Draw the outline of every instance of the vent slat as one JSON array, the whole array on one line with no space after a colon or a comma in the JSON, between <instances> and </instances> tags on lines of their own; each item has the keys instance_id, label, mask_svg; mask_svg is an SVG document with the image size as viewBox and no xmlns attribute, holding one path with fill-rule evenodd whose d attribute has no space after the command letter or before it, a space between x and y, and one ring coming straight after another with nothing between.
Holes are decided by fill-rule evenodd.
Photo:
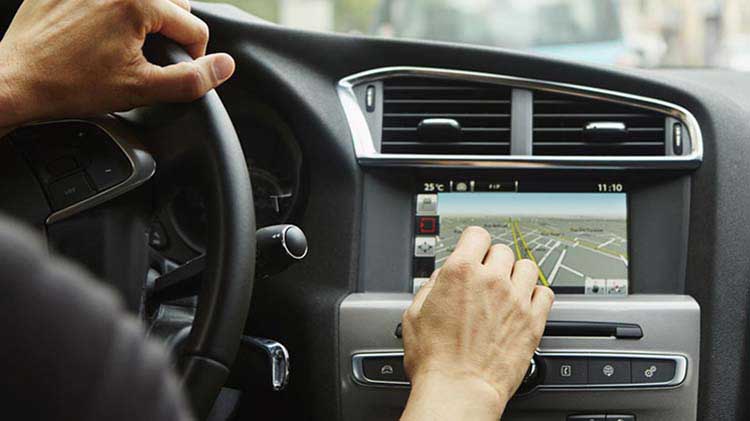
<instances>
[{"instance_id":1,"label":"vent slat","mask_svg":"<svg viewBox=\"0 0 750 421\"><path fill-rule=\"evenodd\" d=\"M535 92L534 99L533 155L547 156L663 156L665 152L665 116L657 112L609 101L554 93ZM593 123L621 123L626 129L621 131L591 130L585 128Z\"/></svg>"},{"instance_id":2,"label":"vent slat","mask_svg":"<svg viewBox=\"0 0 750 421\"><path fill-rule=\"evenodd\" d=\"M603 113L572 113L568 114L562 113L556 113L548 114L539 113L535 114L535 118L653 118L653 115L648 114L630 113L613 113L609 114Z\"/></svg>"},{"instance_id":3,"label":"vent slat","mask_svg":"<svg viewBox=\"0 0 750 421\"><path fill-rule=\"evenodd\" d=\"M586 129L580 128L558 127L560 128L534 128L534 132L579 132L583 133ZM644 128L628 128L628 131L633 132L648 132L655 133L664 132L664 128Z\"/></svg>"},{"instance_id":4,"label":"vent slat","mask_svg":"<svg viewBox=\"0 0 750 421\"><path fill-rule=\"evenodd\" d=\"M481 132L510 132L510 128L463 128L462 132L466 133ZM418 128L414 127L384 127L383 130L386 131L412 131L416 132Z\"/></svg>"},{"instance_id":5,"label":"vent slat","mask_svg":"<svg viewBox=\"0 0 750 421\"><path fill-rule=\"evenodd\" d=\"M482 155L509 155L510 146L511 88L495 85L426 77L397 77L384 81L383 116L381 147L382 153L417 154L459 154ZM459 134L453 133L450 141L441 141L439 133L436 138L426 138L418 129L421 122L430 119L448 119L455 120L461 128Z\"/></svg>"},{"instance_id":6,"label":"vent slat","mask_svg":"<svg viewBox=\"0 0 750 421\"><path fill-rule=\"evenodd\" d=\"M469 100L447 99L386 99L385 102L386 106L389 104L510 104L510 100Z\"/></svg>"},{"instance_id":7,"label":"vent slat","mask_svg":"<svg viewBox=\"0 0 750 421\"><path fill-rule=\"evenodd\" d=\"M443 114L437 113L385 113L383 117L411 117L434 118L509 118L511 114L496 114L488 113L484 114L478 113L447 113Z\"/></svg>"}]
</instances>

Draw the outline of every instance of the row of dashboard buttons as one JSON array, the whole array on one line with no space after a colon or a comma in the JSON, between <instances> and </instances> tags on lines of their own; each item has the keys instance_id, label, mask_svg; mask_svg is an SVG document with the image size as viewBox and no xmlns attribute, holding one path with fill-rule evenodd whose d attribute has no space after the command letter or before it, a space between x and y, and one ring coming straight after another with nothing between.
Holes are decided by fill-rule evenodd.
<instances>
[{"instance_id":1,"label":"row of dashboard buttons","mask_svg":"<svg viewBox=\"0 0 750 421\"><path fill-rule=\"evenodd\" d=\"M579 357L544 357L546 369L543 385L632 385L669 383L674 379L676 372L676 364L674 360L665 359Z\"/></svg>"},{"instance_id":2,"label":"row of dashboard buttons","mask_svg":"<svg viewBox=\"0 0 750 421\"><path fill-rule=\"evenodd\" d=\"M536 365L540 368L524 382L529 389L518 393L525 393L538 387L544 388L651 387L673 386L680 384L685 377L686 360L682 357L661 356L647 357L633 355L632 357L578 356L573 355L557 356L542 355L535 356ZM368 353L358 354L353 357L353 376L359 383L367 385L392 385L409 386L403 366L403 351L390 353Z\"/></svg>"}]
</instances>

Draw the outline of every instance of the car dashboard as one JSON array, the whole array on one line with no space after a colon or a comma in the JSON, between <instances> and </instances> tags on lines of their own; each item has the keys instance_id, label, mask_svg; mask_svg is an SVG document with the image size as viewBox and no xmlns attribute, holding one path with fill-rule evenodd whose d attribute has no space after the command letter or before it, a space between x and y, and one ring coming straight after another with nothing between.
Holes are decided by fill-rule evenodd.
<instances>
[{"instance_id":1,"label":"car dashboard","mask_svg":"<svg viewBox=\"0 0 750 421\"><path fill-rule=\"evenodd\" d=\"M242 409L281 419L383 420L399 418L410 392L404 369L400 321L414 294L449 255L461 230L471 224L486 228L497 243L509 244L517 258L529 258L540 266L540 283L555 290L556 300L542 340L523 384L503 415L505 420L643 420L741 419L750 408L743 396L747 374L747 316L750 296L745 239L750 237L748 174L750 118L750 75L724 70L644 70L597 67L497 49L436 42L395 40L304 31L270 24L229 6L197 3L193 11L212 27L210 50L229 52L237 61L237 76L219 91L240 137L252 179L259 227L290 222L303 228L310 247L306 258L275 276L257 279L245 334L274 339L286 345L292 364L290 383L284 392L256 388L252 372L234 370L232 384L244 391ZM152 251L178 266L202 253L206 213L197 178L158 177L145 185L170 185L152 198L158 210L148 221ZM155 167L169 171L177 151L162 154Z\"/></svg>"}]
</instances>

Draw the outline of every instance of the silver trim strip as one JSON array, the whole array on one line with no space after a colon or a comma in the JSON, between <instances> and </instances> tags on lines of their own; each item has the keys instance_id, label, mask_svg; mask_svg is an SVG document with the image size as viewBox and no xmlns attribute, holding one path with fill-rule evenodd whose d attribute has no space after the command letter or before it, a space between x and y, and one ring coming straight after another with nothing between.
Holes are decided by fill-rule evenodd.
<instances>
[{"instance_id":1,"label":"silver trim strip","mask_svg":"<svg viewBox=\"0 0 750 421\"><path fill-rule=\"evenodd\" d=\"M702 134L697 119L686 109L678 105L664 101L631 94L584 86L503 75L459 70L420 67L400 66L379 68L351 75L338 82L337 91L350 128L355 154L360 165L380 166L445 167L479 167L528 168L544 169L549 168L625 168L696 169L703 160L703 145ZM686 126L691 138L692 149L688 155L648 157L598 156L585 157L565 156L512 156L409 154L383 154L376 150L366 119L354 91L355 86L395 76L423 76L491 83L518 88L567 94L594 99L604 100L662 113L682 121Z\"/></svg>"},{"instance_id":2,"label":"silver trim strip","mask_svg":"<svg viewBox=\"0 0 750 421\"><path fill-rule=\"evenodd\" d=\"M670 354L639 353L583 351L536 351L535 356L541 357L586 358L592 357L601 358L644 359L675 361L675 376L669 381L665 382L622 384L594 384L572 385L539 385L532 389L528 393L535 390L558 390L624 389L641 389L677 387L683 383L687 376L687 368L688 362L686 357L682 355ZM410 382L373 380L366 377L362 365L364 359L379 357L403 357L404 351L385 351L383 352L370 352L358 353L352 356L352 371L355 382L365 386L387 386L410 387Z\"/></svg>"},{"instance_id":3,"label":"silver trim strip","mask_svg":"<svg viewBox=\"0 0 750 421\"><path fill-rule=\"evenodd\" d=\"M98 193L84 200L53 213L45 220L48 226L118 197L132 190L146 182L155 174L156 164L152 156L139 144L131 130L127 129L122 122L113 116L109 115L90 119L67 119L34 124L30 127L61 123L87 123L98 127L110 136L128 159L132 170L130 176L122 182L108 189Z\"/></svg>"},{"instance_id":4,"label":"silver trim strip","mask_svg":"<svg viewBox=\"0 0 750 421\"><path fill-rule=\"evenodd\" d=\"M271 370L271 384L272 390L276 392L284 390L288 384L290 375L289 353L286 347L279 342L271 339L247 336L242 336L242 342L265 352L268 357Z\"/></svg>"}]
</instances>

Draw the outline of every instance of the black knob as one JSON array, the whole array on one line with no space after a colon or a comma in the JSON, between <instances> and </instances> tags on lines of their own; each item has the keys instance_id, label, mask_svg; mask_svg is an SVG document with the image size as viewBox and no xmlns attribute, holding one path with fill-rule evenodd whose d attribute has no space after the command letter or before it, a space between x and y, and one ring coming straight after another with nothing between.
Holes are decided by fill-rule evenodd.
<instances>
[{"instance_id":1,"label":"black knob","mask_svg":"<svg viewBox=\"0 0 750 421\"><path fill-rule=\"evenodd\" d=\"M525 376L519 388L516 392L516 396L519 396L527 394L531 392L540 384L543 377L540 372L543 368L538 361L536 356L531 359L531 360Z\"/></svg>"},{"instance_id":2,"label":"black knob","mask_svg":"<svg viewBox=\"0 0 750 421\"><path fill-rule=\"evenodd\" d=\"M256 272L259 277L267 277L278 273L295 263L305 258L308 252L308 246L306 237L303 231L298 227L294 225L276 225L259 229L256 233L257 247L257 265Z\"/></svg>"}]
</instances>

